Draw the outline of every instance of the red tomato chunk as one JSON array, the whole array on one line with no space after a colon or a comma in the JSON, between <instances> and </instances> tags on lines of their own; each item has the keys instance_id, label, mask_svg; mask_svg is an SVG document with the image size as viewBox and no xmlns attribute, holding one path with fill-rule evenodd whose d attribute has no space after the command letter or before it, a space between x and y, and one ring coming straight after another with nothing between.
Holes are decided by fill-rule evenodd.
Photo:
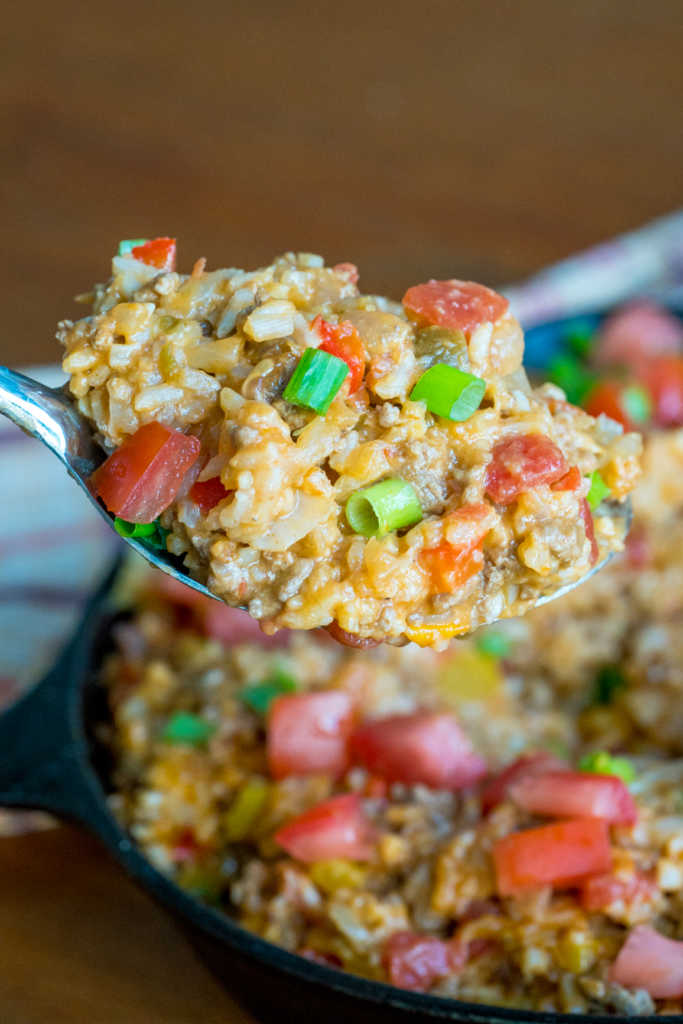
<instances>
[{"instance_id":1,"label":"red tomato chunk","mask_svg":"<svg viewBox=\"0 0 683 1024\"><path fill-rule=\"evenodd\" d=\"M683 349L683 327L678 319L670 313L648 302L637 302L622 308L609 317L601 327L595 358L602 364L613 364L634 368L645 360L664 355L674 355Z\"/></svg>"},{"instance_id":2,"label":"red tomato chunk","mask_svg":"<svg viewBox=\"0 0 683 1024\"><path fill-rule=\"evenodd\" d=\"M423 549L419 556L420 563L431 577L433 593L452 593L483 568L484 559L481 548L485 537L489 530L491 521L491 508L481 502L479 504L465 504L448 516L444 525L448 527L448 536L454 537L454 528L457 529L457 544L445 540L435 547Z\"/></svg>"},{"instance_id":3,"label":"red tomato chunk","mask_svg":"<svg viewBox=\"0 0 683 1024\"><path fill-rule=\"evenodd\" d=\"M349 368L349 394L355 393L361 386L365 371L365 350L361 339L355 327L348 321L341 320L337 325L331 324L318 315L312 322L311 326L321 339L320 349L343 360Z\"/></svg>"},{"instance_id":4,"label":"red tomato chunk","mask_svg":"<svg viewBox=\"0 0 683 1024\"><path fill-rule=\"evenodd\" d=\"M356 860L368 860L372 855L375 836L373 828L363 811L361 798L356 794L347 794L326 800L299 816L279 830L273 838L291 856L306 863L337 858Z\"/></svg>"},{"instance_id":5,"label":"red tomato chunk","mask_svg":"<svg viewBox=\"0 0 683 1024\"><path fill-rule=\"evenodd\" d=\"M219 477L214 477L204 481L196 481L190 490L189 494L189 498L199 506L202 515L206 515L222 500L230 493L226 490Z\"/></svg>"},{"instance_id":6,"label":"red tomato chunk","mask_svg":"<svg viewBox=\"0 0 683 1024\"><path fill-rule=\"evenodd\" d=\"M369 722L356 729L351 736L351 749L354 756L372 774L388 781L410 784L422 783L433 788L457 790L473 784L486 774L485 761L473 750L469 740L453 716L445 713L418 712L410 715L395 715Z\"/></svg>"},{"instance_id":7,"label":"red tomato chunk","mask_svg":"<svg viewBox=\"0 0 683 1024\"><path fill-rule=\"evenodd\" d=\"M648 876L640 872L635 872L629 877L620 877L610 873L592 876L583 882L580 887L579 897L582 906L589 911L605 910L616 904L630 904L636 902L652 902L658 893L658 888L654 881Z\"/></svg>"},{"instance_id":8,"label":"red tomato chunk","mask_svg":"<svg viewBox=\"0 0 683 1024\"><path fill-rule=\"evenodd\" d=\"M395 986L414 991L428 991L435 982L462 968L462 957L458 948L452 948L451 944L436 937L409 931L401 931L390 936L386 942L383 950L382 961L391 983Z\"/></svg>"},{"instance_id":9,"label":"red tomato chunk","mask_svg":"<svg viewBox=\"0 0 683 1024\"><path fill-rule=\"evenodd\" d=\"M584 404L587 412L592 416L597 417L604 415L621 424L626 432L635 429L635 425L631 420L623 406L622 399L623 387L622 383L605 379L599 382L590 392Z\"/></svg>"},{"instance_id":10,"label":"red tomato chunk","mask_svg":"<svg viewBox=\"0 0 683 1024\"><path fill-rule=\"evenodd\" d=\"M155 520L176 498L187 472L198 458L201 446L198 438L181 433L157 422L152 422L141 427L118 448L95 472L90 479L94 493L111 513L133 523L149 523Z\"/></svg>"},{"instance_id":11,"label":"red tomato chunk","mask_svg":"<svg viewBox=\"0 0 683 1024\"><path fill-rule=\"evenodd\" d=\"M487 469L485 486L488 494L497 504L511 504L521 494L542 484L550 484L559 480L567 474L569 467L563 454L557 446L549 439L540 434L514 435L498 442L493 448L492 459Z\"/></svg>"},{"instance_id":12,"label":"red tomato chunk","mask_svg":"<svg viewBox=\"0 0 683 1024\"><path fill-rule=\"evenodd\" d=\"M345 277L353 284L357 284L359 277L359 272L357 267L355 264L348 262L342 262L333 266L333 270L337 273Z\"/></svg>"},{"instance_id":13,"label":"red tomato chunk","mask_svg":"<svg viewBox=\"0 0 683 1024\"><path fill-rule=\"evenodd\" d=\"M314 693L286 695L274 700L270 708L267 733L267 752L270 771L274 778L320 774L339 776L349 767L348 740L353 724L353 704L350 696L340 689Z\"/></svg>"},{"instance_id":14,"label":"red tomato chunk","mask_svg":"<svg viewBox=\"0 0 683 1024\"><path fill-rule=\"evenodd\" d=\"M584 524L586 535L591 547L591 564L595 565L599 557L599 549L595 533L593 515L587 500L584 498L581 502L581 514Z\"/></svg>"},{"instance_id":15,"label":"red tomato chunk","mask_svg":"<svg viewBox=\"0 0 683 1024\"><path fill-rule=\"evenodd\" d=\"M132 249L130 254L136 259L162 271L169 272L175 270L176 256L176 239L167 237L158 237Z\"/></svg>"},{"instance_id":16,"label":"red tomato chunk","mask_svg":"<svg viewBox=\"0 0 683 1024\"><path fill-rule=\"evenodd\" d=\"M509 790L514 783L524 778L550 771L562 770L567 767L567 763L548 752L539 752L520 757L488 781L484 787L481 794L482 808L486 813L508 798Z\"/></svg>"},{"instance_id":17,"label":"red tomato chunk","mask_svg":"<svg viewBox=\"0 0 683 1024\"><path fill-rule=\"evenodd\" d=\"M511 896L547 886L566 887L589 875L607 871L612 864L607 821L594 818L582 818L557 823L510 834L497 841L492 850L496 874L498 891L501 896Z\"/></svg>"},{"instance_id":18,"label":"red tomato chunk","mask_svg":"<svg viewBox=\"0 0 683 1024\"><path fill-rule=\"evenodd\" d=\"M683 357L663 357L647 363L642 369L641 378L652 399L654 420L657 425L667 428L683 426Z\"/></svg>"},{"instance_id":19,"label":"red tomato chunk","mask_svg":"<svg viewBox=\"0 0 683 1024\"><path fill-rule=\"evenodd\" d=\"M529 813L554 817L569 818L583 816L603 819L615 824L632 824L637 818L637 810L634 800L624 782L617 776L568 771L552 771L541 774L529 775L519 779L509 787L509 795L512 801Z\"/></svg>"},{"instance_id":20,"label":"red tomato chunk","mask_svg":"<svg viewBox=\"0 0 683 1024\"><path fill-rule=\"evenodd\" d=\"M452 279L444 281L431 280L408 289L402 301L406 314L421 325L436 325L469 333L485 323L494 323L508 311L509 301L494 291L478 283Z\"/></svg>"},{"instance_id":21,"label":"red tomato chunk","mask_svg":"<svg viewBox=\"0 0 683 1024\"><path fill-rule=\"evenodd\" d=\"M654 998L665 999L683 997L683 942L673 940L660 934L648 926L641 925L634 928L629 935L610 970L610 980L629 989L644 989Z\"/></svg>"}]
</instances>

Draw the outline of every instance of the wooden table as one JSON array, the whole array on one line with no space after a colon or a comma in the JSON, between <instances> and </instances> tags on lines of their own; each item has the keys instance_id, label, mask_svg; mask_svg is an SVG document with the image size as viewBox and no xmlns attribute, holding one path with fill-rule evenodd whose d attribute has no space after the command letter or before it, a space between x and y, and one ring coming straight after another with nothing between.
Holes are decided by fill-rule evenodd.
<instances>
[{"instance_id":1,"label":"wooden table","mask_svg":"<svg viewBox=\"0 0 683 1024\"><path fill-rule=\"evenodd\" d=\"M187 2L94 4L36 1L9 5L3 16L0 127L4 316L0 360L12 364L55 360L54 324L77 311L68 298L107 276L109 258L119 238L171 233L179 237L181 267L206 254L211 265L256 264L287 248L307 249L360 264L364 288L399 294L406 285L429 276L470 276L494 283L517 278L578 248L628 229L680 204L683 166L681 0L552 3L530 0L507 4L347 0L343 4ZM236 1023L245 1019L199 963L171 924L121 876L95 844L75 830L63 830L0 841L0 1019L21 1024Z\"/></svg>"}]
</instances>

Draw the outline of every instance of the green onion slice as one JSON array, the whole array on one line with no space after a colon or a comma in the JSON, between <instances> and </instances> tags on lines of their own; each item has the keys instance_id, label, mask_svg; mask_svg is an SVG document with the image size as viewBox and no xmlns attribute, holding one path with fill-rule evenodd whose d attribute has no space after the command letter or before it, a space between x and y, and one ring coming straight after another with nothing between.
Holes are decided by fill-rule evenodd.
<instances>
[{"instance_id":1,"label":"green onion slice","mask_svg":"<svg viewBox=\"0 0 683 1024\"><path fill-rule=\"evenodd\" d=\"M348 498L345 509L347 521L355 533L368 537L380 537L386 534L417 523L422 519L422 509L417 495L411 484L399 479L388 479L355 492Z\"/></svg>"},{"instance_id":2,"label":"green onion slice","mask_svg":"<svg viewBox=\"0 0 683 1024\"><path fill-rule=\"evenodd\" d=\"M511 642L509 637L503 632L493 630L491 631L480 631L476 641L477 650L481 653L496 658L504 658L509 654L511 647Z\"/></svg>"},{"instance_id":3,"label":"green onion slice","mask_svg":"<svg viewBox=\"0 0 683 1024\"><path fill-rule=\"evenodd\" d=\"M155 534L157 529L156 522L143 524L133 523L126 521L117 516L114 520L114 528L119 535L127 539L148 537Z\"/></svg>"},{"instance_id":4,"label":"green onion slice","mask_svg":"<svg viewBox=\"0 0 683 1024\"><path fill-rule=\"evenodd\" d=\"M623 757L614 756L605 751L599 751L584 755L579 762L579 768L582 772L611 775L616 776L627 784L635 780L636 774L635 769L631 761Z\"/></svg>"},{"instance_id":5,"label":"green onion slice","mask_svg":"<svg viewBox=\"0 0 683 1024\"><path fill-rule=\"evenodd\" d=\"M147 546L157 550L167 550L166 540L170 531L163 527L158 520L145 524L131 523L119 517L114 517L114 528L119 535L126 539L139 539Z\"/></svg>"},{"instance_id":6,"label":"green onion slice","mask_svg":"<svg viewBox=\"0 0 683 1024\"><path fill-rule=\"evenodd\" d=\"M651 418L652 412L652 401L648 393L641 387L637 385L632 385L624 388L621 394L621 405L628 418L635 423L646 423Z\"/></svg>"},{"instance_id":7,"label":"green onion slice","mask_svg":"<svg viewBox=\"0 0 683 1024\"><path fill-rule=\"evenodd\" d=\"M603 479L600 473L596 470L589 476L590 484L587 499L590 508L594 511L611 493L609 488Z\"/></svg>"},{"instance_id":8,"label":"green onion slice","mask_svg":"<svg viewBox=\"0 0 683 1024\"><path fill-rule=\"evenodd\" d=\"M149 239L143 238L139 239L128 239L119 241L118 254L120 256L127 256L131 254L133 248L146 244Z\"/></svg>"},{"instance_id":9,"label":"green onion slice","mask_svg":"<svg viewBox=\"0 0 683 1024\"><path fill-rule=\"evenodd\" d=\"M349 372L349 367L342 359L315 348L307 348L303 354L283 393L284 399L292 404L310 408L320 414L325 414Z\"/></svg>"},{"instance_id":10,"label":"green onion slice","mask_svg":"<svg viewBox=\"0 0 683 1024\"><path fill-rule=\"evenodd\" d=\"M486 382L482 379L452 366L442 363L437 363L422 374L412 390L410 397L412 401L424 401L430 412L456 422L461 422L468 419L480 405L486 389Z\"/></svg>"},{"instance_id":11,"label":"green onion slice","mask_svg":"<svg viewBox=\"0 0 683 1024\"><path fill-rule=\"evenodd\" d=\"M215 724L208 722L196 714L189 712L177 711L169 718L162 731L161 736L164 741L171 743L186 744L198 747L204 745L215 731Z\"/></svg>"},{"instance_id":12,"label":"green onion slice","mask_svg":"<svg viewBox=\"0 0 683 1024\"><path fill-rule=\"evenodd\" d=\"M240 693L241 700L257 714L266 715L273 700L282 695L295 692L298 688L296 680L284 669L277 668L273 675L260 682L248 685Z\"/></svg>"}]
</instances>

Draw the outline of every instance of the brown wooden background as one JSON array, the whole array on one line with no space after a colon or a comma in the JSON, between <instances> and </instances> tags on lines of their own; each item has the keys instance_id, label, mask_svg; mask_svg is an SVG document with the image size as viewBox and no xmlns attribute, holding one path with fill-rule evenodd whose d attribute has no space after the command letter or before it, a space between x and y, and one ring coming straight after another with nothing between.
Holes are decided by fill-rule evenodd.
<instances>
[{"instance_id":1,"label":"brown wooden background","mask_svg":"<svg viewBox=\"0 0 683 1024\"><path fill-rule=\"evenodd\" d=\"M171 234L179 238L181 267L206 254L211 264L254 265L287 248L308 249L359 263L365 288L399 294L406 285L427 276L470 276L494 283L525 276L543 264L665 212L683 201L683 6L679 0L521 0L489 3L446 0L238 3L227 0L95 3L33 1L5 5L0 30L0 221L3 303L0 361L13 364L55 360L54 323L74 311L69 297L107 276L109 256L119 238ZM0 843L0 1019L19 1024L238 1022L242 1019L165 919L120 877L95 845L69 829Z\"/></svg>"}]
</instances>

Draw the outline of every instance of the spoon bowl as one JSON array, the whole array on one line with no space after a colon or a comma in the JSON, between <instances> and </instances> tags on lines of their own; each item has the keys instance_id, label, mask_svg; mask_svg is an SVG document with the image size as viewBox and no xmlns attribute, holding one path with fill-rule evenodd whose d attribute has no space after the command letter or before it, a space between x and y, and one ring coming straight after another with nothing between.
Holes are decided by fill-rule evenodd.
<instances>
[{"instance_id":1,"label":"spoon bowl","mask_svg":"<svg viewBox=\"0 0 683 1024\"><path fill-rule=\"evenodd\" d=\"M41 441L57 457L103 519L113 528L113 519L93 495L89 486L89 478L106 456L94 439L91 426L77 408L65 386L57 389L51 388L6 367L0 365L0 414L5 415L25 432ZM152 549L136 538L124 537L125 542L151 565L206 596L220 601L209 589L186 573L179 558L169 552ZM592 576L609 562L613 556L611 552L581 577L543 595L534 603L539 606L566 594ZM630 527L632 515L630 499L623 503L606 503L611 516L622 520L625 535Z\"/></svg>"}]
</instances>

